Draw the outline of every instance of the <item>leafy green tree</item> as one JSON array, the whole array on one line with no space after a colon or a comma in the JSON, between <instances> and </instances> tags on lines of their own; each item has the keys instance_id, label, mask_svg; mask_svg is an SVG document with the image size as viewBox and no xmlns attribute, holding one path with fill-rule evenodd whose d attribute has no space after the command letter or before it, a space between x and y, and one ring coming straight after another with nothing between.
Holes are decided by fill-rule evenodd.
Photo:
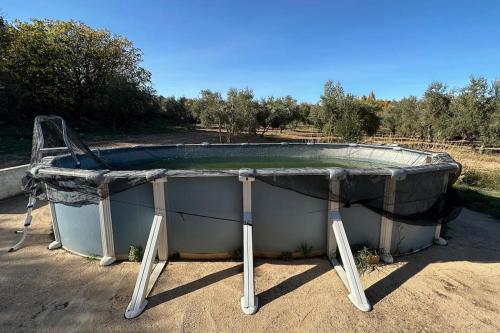
<instances>
[{"instance_id":1,"label":"leafy green tree","mask_svg":"<svg viewBox=\"0 0 500 333\"><path fill-rule=\"evenodd\" d=\"M182 97L176 99L174 96L168 97L159 96L158 100L160 107L161 115L167 120L169 124L179 125L184 124L192 124L196 121L191 109L191 102L188 98Z\"/></svg>"},{"instance_id":2,"label":"leafy green tree","mask_svg":"<svg viewBox=\"0 0 500 333\"><path fill-rule=\"evenodd\" d=\"M227 142L231 142L231 138L237 133L244 131L250 134L255 134L257 129L257 125L258 104L254 99L253 91L247 88L242 90L232 88L227 92L226 107L227 118L226 129L226 136Z\"/></svg>"},{"instance_id":3,"label":"leafy green tree","mask_svg":"<svg viewBox=\"0 0 500 333\"><path fill-rule=\"evenodd\" d=\"M439 82L432 82L424 94L421 104L421 124L425 129L425 134L431 143L436 138L445 138L447 129L451 117L450 110L450 104L452 100L452 95L447 91L447 86Z\"/></svg>"},{"instance_id":4,"label":"leafy green tree","mask_svg":"<svg viewBox=\"0 0 500 333\"><path fill-rule=\"evenodd\" d=\"M360 103L358 111L358 116L360 117L362 130L365 134L371 136L375 134L379 128L381 124L381 119L379 115L382 113L382 107L376 104L372 104Z\"/></svg>"},{"instance_id":5,"label":"leafy green tree","mask_svg":"<svg viewBox=\"0 0 500 333\"><path fill-rule=\"evenodd\" d=\"M321 97L321 108L317 109L312 112L312 119L314 124L326 134L330 136L336 135L347 141L355 141L359 140L363 133L373 134L378 129L379 121L377 114L377 107L372 106L362 102L354 97L354 95L345 93L343 88L339 83L335 84L329 80L325 85L324 93Z\"/></svg>"},{"instance_id":6,"label":"leafy green tree","mask_svg":"<svg viewBox=\"0 0 500 333\"><path fill-rule=\"evenodd\" d=\"M402 121L401 116L401 111L397 102L392 102L388 107L384 109L382 116L382 125L385 129L389 130L392 135L395 135L397 131L399 131L400 126Z\"/></svg>"},{"instance_id":7,"label":"leafy green tree","mask_svg":"<svg viewBox=\"0 0 500 333\"><path fill-rule=\"evenodd\" d=\"M299 107L295 99L290 96L275 98L271 96L266 99L261 101L258 114L257 115L257 121L262 131L259 136L263 137L266 132L270 129L277 129L284 130L290 124L300 116Z\"/></svg>"},{"instance_id":8,"label":"leafy green tree","mask_svg":"<svg viewBox=\"0 0 500 333\"><path fill-rule=\"evenodd\" d=\"M55 113L74 120L99 122L104 126L108 121L113 129L132 125L131 118L140 119L150 111L155 110L156 102L150 80L151 74L140 66L143 54L126 38L112 34L105 30L95 30L82 23L73 21L35 20L28 22L15 21L8 28L9 43L4 51L1 68L9 76L6 80L13 91L23 91L37 108L36 112Z\"/></svg>"},{"instance_id":9,"label":"leafy green tree","mask_svg":"<svg viewBox=\"0 0 500 333\"><path fill-rule=\"evenodd\" d=\"M219 92L213 92L209 90L202 90L200 98L196 100L193 104L193 111L196 115L200 122L203 127L209 127L216 126L218 130L219 138L219 142L223 143L222 142L223 131L225 128L225 124L227 123L228 117L226 112L225 103L221 96Z\"/></svg>"},{"instance_id":10,"label":"leafy green tree","mask_svg":"<svg viewBox=\"0 0 500 333\"><path fill-rule=\"evenodd\" d=\"M500 144L500 80L496 80L492 83L491 90L491 98L490 102L491 108L491 114L488 121L483 128L483 138L486 144Z\"/></svg>"},{"instance_id":11,"label":"leafy green tree","mask_svg":"<svg viewBox=\"0 0 500 333\"><path fill-rule=\"evenodd\" d=\"M304 103L300 103L298 109L298 113L293 122L305 124L310 124L311 113L313 108L313 104L302 102Z\"/></svg>"},{"instance_id":12,"label":"leafy green tree","mask_svg":"<svg viewBox=\"0 0 500 333\"><path fill-rule=\"evenodd\" d=\"M392 135L398 134L399 135L409 137L423 137L424 128L421 126L420 113L419 103L417 98L413 96L403 98L399 101L395 100L388 104L384 109L382 115L382 126L390 131Z\"/></svg>"},{"instance_id":13,"label":"leafy green tree","mask_svg":"<svg viewBox=\"0 0 500 333\"><path fill-rule=\"evenodd\" d=\"M451 104L452 115L450 125L452 136L460 136L472 143L476 139L487 136L490 117L493 112L493 105L489 93L489 88L487 80L482 77L477 78L471 77L469 84L460 91Z\"/></svg>"}]
</instances>

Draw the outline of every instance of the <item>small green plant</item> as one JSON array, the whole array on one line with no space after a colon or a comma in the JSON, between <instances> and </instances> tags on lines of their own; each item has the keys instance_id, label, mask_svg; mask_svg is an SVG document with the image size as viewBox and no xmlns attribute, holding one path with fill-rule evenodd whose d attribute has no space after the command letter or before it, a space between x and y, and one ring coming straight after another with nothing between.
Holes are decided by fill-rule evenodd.
<instances>
[{"instance_id":1,"label":"small green plant","mask_svg":"<svg viewBox=\"0 0 500 333\"><path fill-rule=\"evenodd\" d=\"M288 251L285 251L280 254L280 259L286 261L288 261L292 259L292 252Z\"/></svg>"},{"instance_id":2,"label":"small green plant","mask_svg":"<svg viewBox=\"0 0 500 333\"><path fill-rule=\"evenodd\" d=\"M358 270L361 275L365 273L373 270L375 266L379 263L379 252L377 249L373 249L363 246L363 248L357 251L354 256L356 266Z\"/></svg>"},{"instance_id":3,"label":"small green plant","mask_svg":"<svg viewBox=\"0 0 500 333\"><path fill-rule=\"evenodd\" d=\"M131 245L129 249L129 261L138 262L142 261L143 254L143 250L142 247L138 246Z\"/></svg>"},{"instance_id":4,"label":"small green plant","mask_svg":"<svg viewBox=\"0 0 500 333\"><path fill-rule=\"evenodd\" d=\"M307 258L311 256L313 247L307 243L305 242L300 245L299 249L302 253L303 257Z\"/></svg>"},{"instance_id":5,"label":"small green plant","mask_svg":"<svg viewBox=\"0 0 500 333\"><path fill-rule=\"evenodd\" d=\"M96 254L92 254L90 255L85 257L86 260L90 262L93 261L98 260L98 256Z\"/></svg>"}]
</instances>

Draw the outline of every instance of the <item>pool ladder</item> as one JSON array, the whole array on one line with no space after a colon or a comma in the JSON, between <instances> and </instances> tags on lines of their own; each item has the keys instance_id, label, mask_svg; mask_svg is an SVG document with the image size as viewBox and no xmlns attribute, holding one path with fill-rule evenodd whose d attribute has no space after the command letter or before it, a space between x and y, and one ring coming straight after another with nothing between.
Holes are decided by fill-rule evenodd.
<instances>
[{"instance_id":1,"label":"pool ladder","mask_svg":"<svg viewBox=\"0 0 500 333\"><path fill-rule=\"evenodd\" d=\"M21 239L15 244L15 245L10 248L9 248L8 252L12 252L17 250L21 247L25 240L28 233L28 229L31 224L32 220L32 210L36 202L36 197L35 199L34 194L35 190L34 190L30 193L27 206L27 211L25 221L23 226L23 230L18 230L15 232L22 235Z\"/></svg>"},{"instance_id":2,"label":"pool ladder","mask_svg":"<svg viewBox=\"0 0 500 333\"><path fill-rule=\"evenodd\" d=\"M66 123L62 117L51 115L47 116L37 116L34 121L35 130L39 135L36 150L47 154L69 152L75 164L75 168L79 168L81 164L76 155L67 136L67 127ZM45 142L41 123L49 121L55 122L60 121L61 134L65 147L44 147ZM28 234L28 229L32 222L32 210L37 200L36 195L37 185L35 185L29 195L25 221L22 230L17 230L16 233L22 235L21 239L13 246L7 252L12 252L20 249L25 241ZM56 248L52 243L48 248Z\"/></svg>"}]
</instances>

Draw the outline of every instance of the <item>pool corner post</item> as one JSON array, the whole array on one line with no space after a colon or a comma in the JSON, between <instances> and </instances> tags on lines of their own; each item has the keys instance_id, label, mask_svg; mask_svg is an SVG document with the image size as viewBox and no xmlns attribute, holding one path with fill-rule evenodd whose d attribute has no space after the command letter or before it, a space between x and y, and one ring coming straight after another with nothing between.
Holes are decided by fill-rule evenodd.
<instances>
[{"instance_id":1,"label":"pool corner post","mask_svg":"<svg viewBox=\"0 0 500 333\"><path fill-rule=\"evenodd\" d=\"M447 242L441 235L442 224L440 222L442 221L439 221L439 222L436 226L434 238L433 243L440 246L445 246L448 244ZM446 194L447 192L449 178L449 174L450 173L446 172L444 174L441 193Z\"/></svg>"},{"instance_id":2,"label":"pool corner post","mask_svg":"<svg viewBox=\"0 0 500 333\"><path fill-rule=\"evenodd\" d=\"M109 188L106 182L101 189L101 197L99 201L99 208L100 226L101 234L102 250L103 254L100 263L101 266L106 266L110 265L116 261L114 245L113 231L111 211L110 198Z\"/></svg>"},{"instance_id":3,"label":"pool corner post","mask_svg":"<svg viewBox=\"0 0 500 333\"><path fill-rule=\"evenodd\" d=\"M402 180L406 178L406 172L401 169L390 169L391 175L385 179L383 209L380 232L379 247L381 251L380 259L387 264L392 264L394 261L391 251L394 222L391 217L390 214L394 212L395 205L397 181Z\"/></svg>"},{"instance_id":4,"label":"pool corner post","mask_svg":"<svg viewBox=\"0 0 500 333\"><path fill-rule=\"evenodd\" d=\"M55 207L54 203L49 201L50 212L52 220L52 224L54 237L54 241L53 241L48 245L48 249L50 250L54 250L62 247L62 244L60 236L55 208Z\"/></svg>"},{"instance_id":5,"label":"pool corner post","mask_svg":"<svg viewBox=\"0 0 500 333\"><path fill-rule=\"evenodd\" d=\"M329 169L329 191L328 214L327 254L337 273L349 292L348 298L359 311L367 312L372 309L371 305L366 297L348 240L344 228L340 212L340 179L345 178L345 171L341 169ZM336 254L337 248L342 260L342 265L336 260Z\"/></svg>"},{"instance_id":6,"label":"pool corner post","mask_svg":"<svg viewBox=\"0 0 500 333\"><path fill-rule=\"evenodd\" d=\"M255 179L253 175L253 170L247 169L239 169L239 181L242 182L243 188L243 250L244 282L244 294L241 300L241 307L244 313L250 315L256 313L258 306L258 300L255 294L253 257L253 241L252 236L253 224L252 213L251 194L252 196L251 187L252 183Z\"/></svg>"},{"instance_id":7,"label":"pool corner post","mask_svg":"<svg viewBox=\"0 0 500 333\"><path fill-rule=\"evenodd\" d=\"M62 247L62 245L59 228L58 225L57 216L55 208L55 204L51 200L49 187L46 184L47 201L48 199L50 211L52 223L54 237L54 241L53 241L48 245L48 249L50 250L54 250Z\"/></svg>"}]
</instances>

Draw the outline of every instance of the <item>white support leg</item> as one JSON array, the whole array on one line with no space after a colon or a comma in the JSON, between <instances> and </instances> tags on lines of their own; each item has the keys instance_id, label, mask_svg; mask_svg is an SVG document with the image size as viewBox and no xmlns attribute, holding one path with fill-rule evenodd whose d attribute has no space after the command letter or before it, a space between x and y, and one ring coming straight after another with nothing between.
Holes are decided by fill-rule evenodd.
<instances>
[{"instance_id":1,"label":"white support leg","mask_svg":"<svg viewBox=\"0 0 500 333\"><path fill-rule=\"evenodd\" d=\"M103 266L107 266L113 263L116 259L115 254L112 221L111 214L110 197L108 193L105 198L99 201L99 208L100 224L103 255L99 265ZM107 185L105 185L104 191L108 192Z\"/></svg>"},{"instance_id":2,"label":"white support leg","mask_svg":"<svg viewBox=\"0 0 500 333\"><path fill-rule=\"evenodd\" d=\"M441 236L441 232L442 224L440 223L436 225L434 240L433 239L434 244L438 245L443 246L447 245L447 241L443 238ZM445 172L443 179L442 188L442 193L446 195L447 189L449 176L449 172Z\"/></svg>"},{"instance_id":3,"label":"white support leg","mask_svg":"<svg viewBox=\"0 0 500 333\"><path fill-rule=\"evenodd\" d=\"M391 254L392 237L393 227L393 220L385 213L382 215L381 224L379 246L381 253L381 258L383 262L390 264L394 262L393 258ZM393 177L387 177L385 181L384 197L383 206L383 211L390 213L394 211L396 184L397 180Z\"/></svg>"},{"instance_id":4,"label":"white support leg","mask_svg":"<svg viewBox=\"0 0 500 333\"><path fill-rule=\"evenodd\" d=\"M126 310L125 315L127 319L135 318L143 312L147 304L146 298L152 289L156 281L166 264L166 261L160 260L154 267L154 262L159 246L160 235L163 229L166 229L166 222L162 215L155 215L153 221L140 269L136 282L131 300Z\"/></svg>"},{"instance_id":5,"label":"white support leg","mask_svg":"<svg viewBox=\"0 0 500 333\"><path fill-rule=\"evenodd\" d=\"M47 198L49 202L49 205L52 222L54 237L54 241L49 244L48 247L49 250L53 250L62 247L62 243L61 241L56 212L54 203L49 200L51 200L49 187L47 185L45 186L46 190Z\"/></svg>"},{"instance_id":6,"label":"white support leg","mask_svg":"<svg viewBox=\"0 0 500 333\"><path fill-rule=\"evenodd\" d=\"M54 241L49 244L48 247L49 250L53 250L62 247L62 246L58 224L54 203L49 201L50 212L51 214L52 222L54 237Z\"/></svg>"},{"instance_id":7,"label":"white support leg","mask_svg":"<svg viewBox=\"0 0 500 333\"><path fill-rule=\"evenodd\" d=\"M239 179L243 184L243 239L244 273L244 294L241 300L241 306L244 313L250 315L255 313L258 308L258 300L255 295L254 276L253 258L252 221L251 190L251 185L255 178L240 175Z\"/></svg>"},{"instance_id":8,"label":"white support leg","mask_svg":"<svg viewBox=\"0 0 500 333\"><path fill-rule=\"evenodd\" d=\"M343 266L338 263L334 256L335 252L331 252L334 245L330 239L330 233L328 240L328 254L333 265L339 276L349 291L348 299L360 310L366 312L371 310L371 306L366 297L354 260L343 225L339 209L339 203L338 199L340 191L340 184L337 177L330 177L330 192L333 200L330 200L329 207L329 219L333 233L335 240L335 244L338 249L342 262Z\"/></svg>"},{"instance_id":9,"label":"white support leg","mask_svg":"<svg viewBox=\"0 0 500 333\"><path fill-rule=\"evenodd\" d=\"M166 201L165 192L167 180L166 178L162 178L154 181L153 184L153 189L155 212L156 215L162 215L164 222L160 231L158 249L158 256L160 261L168 261L168 239L166 223L167 225Z\"/></svg>"}]
</instances>

